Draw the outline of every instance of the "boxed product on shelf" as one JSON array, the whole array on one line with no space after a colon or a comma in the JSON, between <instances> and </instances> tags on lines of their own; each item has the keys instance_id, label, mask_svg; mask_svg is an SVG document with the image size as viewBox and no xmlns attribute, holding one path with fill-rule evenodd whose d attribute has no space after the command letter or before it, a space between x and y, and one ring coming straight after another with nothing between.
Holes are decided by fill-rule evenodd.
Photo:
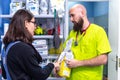
<instances>
[{"instance_id":1,"label":"boxed product on shelf","mask_svg":"<svg viewBox=\"0 0 120 80\"><path fill-rule=\"evenodd\" d=\"M47 56L48 54L48 48L47 41L45 40L34 40L32 44L33 44L33 45L39 53L41 56Z\"/></svg>"},{"instance_id":2,"label":"boxed product on shelf","mask_svg":"<svg viewBox=\"0 0 120 80\"><path fill-rule=\"evenodd\" d=\"M40 13L41 14L48 14L48 0L40 0L40 11L39 9Z\"/></svg>"},{"instance_id":3,"label":"boxed product on shelf","mask_svg":"<svg viewBox=\"0 0 120 80\"><path fill-rule=\"evenodd\" d=\"M42 44L38 45L34 45L37 50L41 50L48 49L48 47L45 43L44 45Z\"/></svg>"},{"instance_id":4,"label":"boxed product on shelf","mask_svg":"<svg viewBox=\"0 0 120 80\"><path fill-rule=\"evenodd\" d=\"M49 5L49 14L54 14L54 9L56 9L57 10L59 15L64 15L65 7L64 8L65 3L64 5L65 1L66 0L50 0Z\"/></svg>"},{"instance_id":5,"label":"boxed product on shelf","mask_svg":"<svg viewBox=\"0 0 120 80\"><path fill-rule=\"evenodd\" d=\"M42 50L38 50L39 54L42 56L47 56L48 54L48 50L44 49Z\"/></svg>"},{"instance_id":6,"label":"boxed product on shelf","mask_svg":"<svg viewBox=\"0 0 120 80\"><path fill-rule=\"evenodd\" d=\"M10 5L10 14L13 15L17 10L21 9L25 9L25 2L23 1L13 1L15 2L11 2Z\"/></svg>"},{"instance_id":7,"label":"boxed product on shelf","mask_svg":"<svg viewBox=\"0 0 120 80\"><path fill-rule=\"evenodd\" d=\"M37 0L26 0L26 9L30 11L35 15L39 15L39 1Z\"/></svg>"},{"instance_id":8,"label":"boxed product on shelf","mask_svg":"<svg viewBox=\"0 0 120 80\"><path fill-rule=\"evenodd\" d=\"M43 39L38 39L40 40L35 40L33 41L33 45L40 45L45 44L46 45L47 44L47 40Z\"/></svg>"}]
</instances>

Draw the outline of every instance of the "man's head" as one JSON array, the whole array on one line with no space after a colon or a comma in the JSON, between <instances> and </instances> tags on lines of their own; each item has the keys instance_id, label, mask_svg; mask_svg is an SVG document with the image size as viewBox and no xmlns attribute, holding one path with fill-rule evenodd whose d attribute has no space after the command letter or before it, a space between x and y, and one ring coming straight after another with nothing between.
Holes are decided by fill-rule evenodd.
<instances>
[{"instance_id":1,"label":"man's head","mask_svg":"<svg viewBox=\"0 0 120 80\"><path fill-rule=\"evenodd\" d=\"M73 6L69 11L70 19L73 23L74 24L74 28L72 28L76 31L80 31L82 29L84 22L85 17L86 19L86 10L84 6L80 4L77 4Z\"/></svg>"}]
</instances>

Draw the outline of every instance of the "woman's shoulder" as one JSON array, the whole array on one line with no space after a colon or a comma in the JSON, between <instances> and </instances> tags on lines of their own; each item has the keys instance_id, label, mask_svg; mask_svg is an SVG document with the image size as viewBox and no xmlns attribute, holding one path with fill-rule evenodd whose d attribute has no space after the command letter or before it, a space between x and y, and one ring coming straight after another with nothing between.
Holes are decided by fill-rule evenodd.
<instances>
[{"instance_id":1,"label":"woman's shoulder","mask_svg":"<svg viewBox=\"0 0 120 80\"><path fill-rule=\"evenodd\" d=\"M28 44L24 42L21 41L17 43L13 46L15 47L26 48L30 48L32 47Z\"/></svg>"},{"instance_id":2,"label":"woman's shoulder","mask_svg":"<svg viewBox=\"0 0 120 80\"><path fill-rule=\"evenodd\" d=\"M22 41L19 42L15 44L11 47L12 50L16 50L21 52L24 51L31 51L32 50L32 46L31 46L28 44L24 42L20 42Z\"/></svg>"},{"instance_id":3,"label":"woman's shoulder","mask_svg":"<svg viewBox=\"0 0 120 80\"><path fill-rule=\"evenodd\" d=\"M12 54L21 56L22 55L26 56L25 55L27 56L28 55L33 55L34 51L34 49L32 48L33 47L28 44L23 42L18 42L20 43L17 43L11 47L10 52Z\"/></svg>"}]
</instances>

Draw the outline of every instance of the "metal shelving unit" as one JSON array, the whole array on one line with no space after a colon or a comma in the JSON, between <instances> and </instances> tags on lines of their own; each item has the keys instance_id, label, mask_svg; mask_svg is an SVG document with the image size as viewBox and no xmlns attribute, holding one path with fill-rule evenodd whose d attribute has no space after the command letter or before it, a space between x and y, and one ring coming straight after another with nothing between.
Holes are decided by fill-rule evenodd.
<instances>
[{"instance_id":1,"label":"metal shelving unit","mask_svg":"<svg viewBox=\"0 0 120 80\"><path fill-rule=\"evenodd\" d=\"M41 14L39 15L35 15L33 16L37 19L42 19L40 18L44 19L48 19L46 18L53 19L54 17L54 15L52 14ZM33 38L36 39L53 39L53 35L34 35ZM41 55L43 59L52 60L52 59L55 60L58 58L58 55ZM7 14L3 14L5 15L0 15L0 18L9 19L11 19L13 15ZM61 78L53 77L50 76L47 80L65 80L65 78ZM64 18L65 20L65 16L63 15L59 15L59 18L64 21L62 21L63 23L62 22L63 26L65 25ZM64 30L63 33L58 36L62 39L64 38ZM1 37L1 42L4 36L3 34ZM2 45L3 47L3 44ZM0 59L1 59L1 58L0 57ZM49 61L48 60L48 62L49 62Z\"/></svg>"}]
</instances>

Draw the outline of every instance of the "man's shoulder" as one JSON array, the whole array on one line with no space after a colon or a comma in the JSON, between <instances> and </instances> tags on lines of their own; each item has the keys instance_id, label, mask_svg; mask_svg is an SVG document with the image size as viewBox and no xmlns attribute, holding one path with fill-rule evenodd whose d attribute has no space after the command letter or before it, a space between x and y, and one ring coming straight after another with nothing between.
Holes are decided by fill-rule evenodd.
<instances>
[{"instance_id":1,"label":"man's shoulder","mask_svg":"<svg viewBox=\"0 0 120 80\"><path fill-rule=\"evenodd\" d=\"M100 30L104 30L104 27L97 24L92 23L90 26L91 26L91 29Z\"/></svg>"},{"instance_id":2,"label":"man's shoulder","mask_svg":"<svg viewBox=\"0 0 120 80\"><path fill-rule=\"evenodd\" d=\"M73 30L72 31L71 29L70 34L75 34L77 32Z\"/></svg>"}]
</instances>

